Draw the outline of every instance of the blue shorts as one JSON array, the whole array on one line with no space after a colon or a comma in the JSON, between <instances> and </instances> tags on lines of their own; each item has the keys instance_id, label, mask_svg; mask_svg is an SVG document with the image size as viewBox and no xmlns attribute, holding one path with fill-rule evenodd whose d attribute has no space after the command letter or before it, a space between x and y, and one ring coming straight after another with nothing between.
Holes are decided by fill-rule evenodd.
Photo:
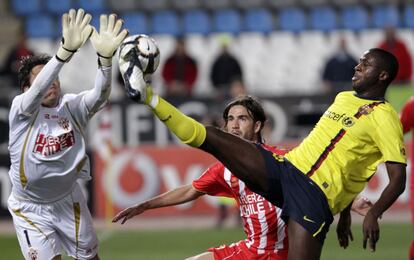
<instances>
[{"instance_id":1,"label":"blue shorts","mask_svg":"<svg viewBox=\"0 0 414 260\"><path fill-rule=\"evenodd\" d=\"M323 243L330 225L333 221L333 217L325 195L317 184L299 170L284 157L278 156L267 150L260 145L256 147L261 151L262 155L265 160L268 182L270 187L268 191L253 191L261 195L273 204L282 209L282 217L286 220L289 218L295 221L305 228L314 237Z\"/></svg>"}]
</instances>

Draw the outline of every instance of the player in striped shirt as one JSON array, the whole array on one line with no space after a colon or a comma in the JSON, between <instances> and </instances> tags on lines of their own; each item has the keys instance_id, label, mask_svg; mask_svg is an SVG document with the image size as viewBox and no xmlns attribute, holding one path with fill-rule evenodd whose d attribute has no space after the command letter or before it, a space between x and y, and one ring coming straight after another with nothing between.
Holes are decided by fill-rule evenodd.
<instances>
[{"instance_id":1,"label":"player in striped shirt","mask_svg":"<svg viewBox=\"0 0 414 260\"><path fill-rule=\"evenodd\" d=\"M410 130L412 131L411 146L411 175L409 187L410 190L411 202L412 225L414 225L414 175L413 177L414 171L414 116L414 97L411 97L404 105L401 112L400 118L403 128L404 134L409 132ZM414 241L412 241L410 245L410 249L409 253L410 257L410 260L414 260Z\"/></svg>"},{"instance_id":2,"label":"player in striped shirt","mask_svg":"<svg viewBox=\"0 0 414 260\"><path fill-rule=\"evenodd\" d=\"M121 29L123 22L114 15L101 15L99 34L90 24L91 16L80 9L76 12L73 8L62 16L62 44L54 57L44 56L32 56L23 60L18 74L20 87L23 93L15 97L12 103L9 116L10 131L9 147L11 162L9 174L12 185L12 191L8 200L8 207L11 214L22 253L25 259L61 259L62 249L70 256L76 259L98 259L98 241L86 200L80 189L77 179L90 179L89 159L86 153L86 143L84 135L88 122L94 114L100 110L106 102L111 90L111 73L112 57L116 49L129 32ZM97 51L99 64L94 88L79 94L68 94L62 95L58 75L63 66L67 63L75 52L90 38L93 48Z\"/></svg>"},{"instance_id":3,"label":"player in striped shirt","mask_svg":"<svg viewBox=\"0 0 414 260\"><path fill-rule=\"evenodd\" d=\"M264 198L253 192L240 180L225 167L222 163L218 162L209 168L196 180L191 184L180 187L160 195L147 201L125 209L114 217L113 221L116 222L122 219L122 224L134 216L141 214L146 210L180 204L194 200L206 194L214 196L224 196L234 198L237 202L244 225L244 229L247 239L231 244L209 249L207 252L194 257L191 259L287 259L287 250L288 244L286 224L281 217L281 209L276 207ZM250 96L242 96L229 103L223 112L224 130L232 134L254 143L258 143L268 150L278 155L283 155L286 151L264 144L261 132L266 120L266 116L260 103ZM355 206L354 210L363 215L372 204L362 197Z\"/></svg>"},{"instance_id":4,"label":"player in striped shirt","mask_svg":"<svg viewBox=\"0 0 414 260\"><path fill-rule=\"evenodd\" d=\"M278 260L287 259L287 229L284 222L280 216L281 210L266 200L261 196L249 190L244 183L233 175L222 163L218 162L206 170L202 175L191 184L183 186L160 195L143 203L127 208L114 217L113 221L116 222L122 219L122 224L130 218L147 210L179 204L194 200L206 194L214 196L222 196L234 198L239 207L247 239L231 244L209 249L207 252L194 257L191 259L273 259ZM243 96L229 103L222 114L225 122L224 129L234 135L255 143L259 143L267 149L279 154L284 154L285 152L262 143L262 136L261 132L266 120L266 116L260 103L248 96Z\"/></svg>"},{"instance_id":5,"label":"player in striped shirt","mask_svg":"<svg viewBox=\"0 0 414 260\"><path fill-rule=\"evenodd\" d=\"M343 92L339 94L309 135L301 144L284 157L271 152L256 144L248 142L211 126L204 126L181 112L155 93L140 70L128 71L121 69L124 79L130 79L125 90L132 100L144 103L151 108L153 113L184 143L210 153L218 159L251 189L282 209L282 217L288 222L289 242L289 259L310 260L319 259L325 238L333 219L333 215L340 213L337 231L341 246L346 247L351 234L350 226L351 220L350 210L353 201L375 172L378 164L384 162L388 171L389 181L378 200L365 216L363 226L363 248L369 241L369 248L374 251L379 237L379 228L378 219L396 200L405 191L406 173L406 157L401 124L397 114L390 104L385 100L385 93L398 71L398 62L394 56L385 50L374 48L364 53L355 69L352 85L354 92Z\"/></svg>"}]
</instances>

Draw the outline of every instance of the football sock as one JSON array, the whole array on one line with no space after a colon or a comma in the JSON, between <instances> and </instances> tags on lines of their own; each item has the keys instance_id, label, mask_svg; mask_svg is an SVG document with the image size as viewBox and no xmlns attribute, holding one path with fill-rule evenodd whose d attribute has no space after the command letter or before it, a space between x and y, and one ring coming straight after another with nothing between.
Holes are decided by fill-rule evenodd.
<instances>
[{"instance_id":1,"label":"football sock","mask_svg":"<svg viewBox=\"0 0 414 260\"><path fill-rule=\"evenodd\" d=\"M202 145L206 137L206 131L205 126L201 124L193 119L185 115L180 111L172 105L157 95L153 94L151 89L147 87L147 98L145 103L151 107L153 112L169 129L172 132L184 143L189 145L193 147L198 147Z\"/></svg>"},{"instance_id":2,"label":"football sock","mask_svg":"<svg viewBox=\"0 0 414 260\"><path fill-rule=\"evenodd\" d=\"M411 241L409 251L409 260L414 260L414 241Z\"/></svg>"}]
</instances>

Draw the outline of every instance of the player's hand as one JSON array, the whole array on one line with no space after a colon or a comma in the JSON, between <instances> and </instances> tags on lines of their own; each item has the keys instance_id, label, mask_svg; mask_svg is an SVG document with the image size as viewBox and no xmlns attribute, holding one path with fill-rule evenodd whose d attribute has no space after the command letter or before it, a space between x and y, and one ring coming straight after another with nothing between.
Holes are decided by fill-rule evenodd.
<instances>
[{"instance_id":1,"label":"player's hand","mask_svg":"<svg viewBox=\"0 0 414 260\"><path fill-rule=\"evenodd\" d=\"M143 213L147 208L146 204L144 203L140 204L138 204L134 206L128 207L130 208L125 209L117 214L112 220L113 223L117 222L121 219L122 219L121 224L123 224L129 219L135 216Z\"/></svg>"},{"instance_id":2,"label":"player's hand","mask_svg":"<svg viewBox=\"0 0 414 260\"><path fill-rule=\"evenodd\" d=\"M352 242L353 240L353 236L351 230L351 224L352 220L349 212L345 214L341 214L337 225L337 229L336 230L339 243L339 245L345 249L348 247L349 243L349 238Z\"/></svg>"},{"instance_id":3,"label":"player's hand","mask_svg":"<svg viewBox=\"0 0 414 260\"><path fill-rule=\"evenodd\" d=\"M62 19L62 40L61 45L56 55L58 59L65 62L69 61L72 56L88 39L91 35L92 31L92 26L89 24L92 18L90 14L85 14L84 9L78 9L76 12L74 9L70 9L68 13L63 14Z\"/></svg>"},{"instance_id":4,"label":"player's hand","mask_svg":"<svg viewBox=\"0 0 414 260\"><path fill-rule=\"evenodd\" d=\"M110 67L112 64L112 58L122 41L126 38L128 34L128 30L126 29L121 30L123 24L123 20L117 18L115 14L108 15L100 15L100 23L99 34L95 28L93 28L93 33L91 37L91 42L99 57L100 64L106 67Z\"/></svg>"},{"instance_id":5,"label":"player's hand","mask_svg":"<svg viewBox=\"0 0 414 260\"><path fill-rule=\"evenodd\" d=\"M363 248L366 249L367 242L369 241L369 248L370 248L372 252L374 252L376 248L376 244L379 239L380 234L378 222L378 217L375 216L368 211L364 219L363 226Z\"/></svg>"},{"instance_id":6,"label":"player's hand","mask_svg":"<svg viewBox=\"0 0 414 260\"><path fill-rule=\"evenodd\" d=\"M354 200L354 201L352 205L352 210L362 216L365 216L369 210L370 210L373 205L373 204L368 198L361 196Z\"/></svg>"}]
</instances>

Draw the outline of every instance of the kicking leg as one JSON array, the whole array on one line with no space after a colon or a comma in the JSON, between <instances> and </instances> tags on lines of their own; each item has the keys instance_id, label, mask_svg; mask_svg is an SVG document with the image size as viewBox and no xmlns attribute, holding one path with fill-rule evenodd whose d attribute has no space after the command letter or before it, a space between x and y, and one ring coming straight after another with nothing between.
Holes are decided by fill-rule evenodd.
<instances>
[{"instance_id":1,"label":"kicking leg","mask_svg":"<svg viewBox=\"0 0 414 260\"><path fill-rule=\"evenodd\" d=\"M316 260L320 259L323 244L315 238L305 229L301 225L295 221L290 218L288 222L289 245L288 256L288 260L301 260L305 259L310 260Z\"/></svg>"},{"instance_id":2,"label":"kicking leg","mask_svg":"<svg viewBox=\"0 0 414 260\"><path fill-rule=\"evenodd\" d=\"M213 155L225 165L232 173L245 182L250 189L257 191L266 191L268 187L265 162L260 151L255 144L246 141L238 137L220 130L214 127L206 127L193 119L185 115L176 108L160 97L147 95L152 100L148 104L152 109L154 113L182 142L194 147L201 149Z\"/></svg>"}]
</instances>

